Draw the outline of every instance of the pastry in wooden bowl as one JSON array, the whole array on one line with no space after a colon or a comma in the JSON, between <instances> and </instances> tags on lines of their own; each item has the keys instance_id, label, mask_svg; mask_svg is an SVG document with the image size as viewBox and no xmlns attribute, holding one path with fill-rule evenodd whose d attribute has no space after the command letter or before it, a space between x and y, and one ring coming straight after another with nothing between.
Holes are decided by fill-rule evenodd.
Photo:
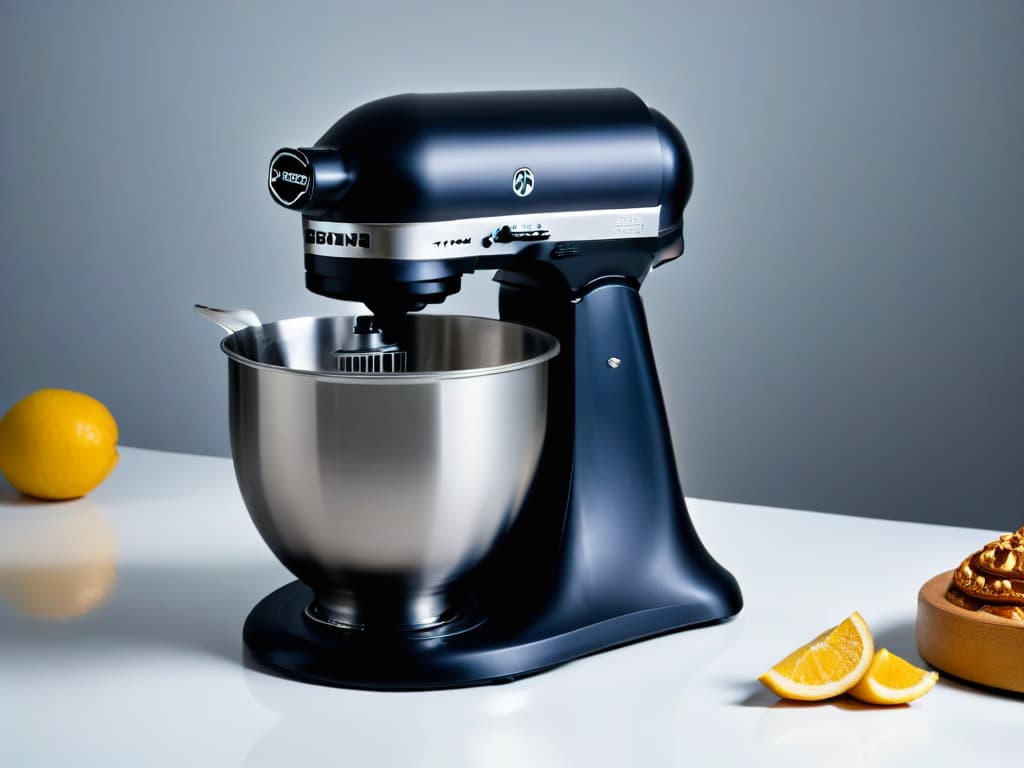
<instances>
[{"instance_id":1,"label":"pastry in wooden bowl","mask_svg":"<svg viewBox=\"0 0 1024 768\"><path fill-rule=\"evenodd\" d=\"M919 593L916 638L919 654L932 665L961 679L997 688L1024 693L1024 527L1015 532L1005 534L968 556L955 571L940 574L925 584Z\"/></svg>"}]
</instances>

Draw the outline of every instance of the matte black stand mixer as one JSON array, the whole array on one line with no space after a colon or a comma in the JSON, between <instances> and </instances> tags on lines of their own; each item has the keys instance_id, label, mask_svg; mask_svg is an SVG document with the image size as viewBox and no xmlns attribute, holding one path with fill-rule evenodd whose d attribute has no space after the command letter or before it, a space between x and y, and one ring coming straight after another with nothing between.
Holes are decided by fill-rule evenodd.
<instances>
[{"instance_id":1,"label":"matte black stand mixer","mask_svg":"<svg viewBox=\"0 0 1024 768\"><path fill-rule=\"evenodd\" d=\"M312 148L279 150L270 162L269 191L278 204L302 212L307 287L317 294L365 303L373 316L290 320L240 329L222 343L231 360L232 445L240 486L256 525L278 557L301 579L270 594L249 614L243 638L256 661L290 677L337 686L383 689L428 689L507 681L621 644L734 616L743 604L736 580L707 553L692 526L680 486L638 287L651 270L679 256L683 251L682 213L692 188L692 168L684 139L670 122L627 90L611 89L394 96L369 103L340 118ZM459 290L462 274L497 269L501 321L415 314Z\"/></svg>"}]
</instances>

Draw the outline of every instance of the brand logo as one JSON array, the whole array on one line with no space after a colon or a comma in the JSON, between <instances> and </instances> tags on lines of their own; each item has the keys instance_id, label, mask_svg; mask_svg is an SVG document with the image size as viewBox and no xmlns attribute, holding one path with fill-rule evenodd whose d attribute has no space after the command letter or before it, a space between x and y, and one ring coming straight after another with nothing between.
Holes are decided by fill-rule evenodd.
<instances>
[{"instance_id":1,"label":"brand logo","mask_svg":"<svg viewBox=\"0 0 1024 768\"><path fill-rule=\"evenodd\" d=\"M285 182L300 185L304 187L308 182L308 176L304 174L294 173L295 172L281 171L279 174L276 169L272 171L272 181L276 181L278 177Z\"/></svg>"},{"instance_id":2,"label":"brand logo","mask_svg":"<svg viewBox=\"0 0 1024 768\"><path fill-rule=\"evenodd\" d=\"M535 181L533 171L527 167L523 167L516 170L513 177L512 189L515 194L520 197L527 197L533 190Z\"/></svg>"},{"instance_id":3,"label":"brand logo","mask_svg":"<svg viewBox=\"0 0 1024 768\"><path fill-rule=\"evenodd\" d=\"M371 246L370 233L362 232L341 233L325 232L313 229L308 227L304 232L306 244L327 245L339 247L355 247L369 249Z\"/></svg>"},{"instance_id":4,"label":"brand logo","mask_svg":"<svg viewBox=\"0 0 1024 768\"><path fill-rule=\"evenodd\" d=\"M274 199L283 206L291 208L300 208L308 202L312 186L309 161L301 150L281 149L272 158L269 170L268 186Z\"/></svg>"}]
</instances>

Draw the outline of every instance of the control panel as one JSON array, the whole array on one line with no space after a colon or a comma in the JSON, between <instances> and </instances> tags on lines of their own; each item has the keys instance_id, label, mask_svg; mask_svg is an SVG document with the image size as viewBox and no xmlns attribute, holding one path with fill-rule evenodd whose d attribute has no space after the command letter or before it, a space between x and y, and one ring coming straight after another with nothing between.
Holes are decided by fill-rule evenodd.
<instances>
[{"instance_id":1,"label":"control panel","mask_svg":"<svg viewBox=\"0 0 1024 768\"><path fill-rule=\"evenodd\" d=\"M495 243L509 243L517 241L541 241L549 239L551 233L537 225L517 224L513 225L507 225L495 228L491 233L483 238L482 247L488 248Z\"/></svg>"}]
</instances>

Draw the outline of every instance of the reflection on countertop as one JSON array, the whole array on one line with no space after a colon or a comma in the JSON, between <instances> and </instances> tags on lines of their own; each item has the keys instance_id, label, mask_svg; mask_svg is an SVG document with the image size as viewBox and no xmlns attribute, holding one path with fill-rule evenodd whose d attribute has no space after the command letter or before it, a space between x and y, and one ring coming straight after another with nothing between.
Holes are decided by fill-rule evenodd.
<instances>
[{"instance_id":1,"label":"reflection on countertop","mask_svg":"<svg viewBox=\"0 0 1024 768\"><path fill-rule=\"evenodd\" d=\"M255 741L243 763L249 768L280 765L330 736L331 744L343 744L346 761L366 765L465 766L560 768L581 765L621 765L672 764L672 755L682 749L681 765L688 764L689 740L694 739L685 694L693 679L728 653L744 630L741 618L685 635L685 652L680 652L680 635L669 635L583 659L511 683L424 692L382 692L330 688L276 677L248 658L244 680L252 699L280 718Z\"/></svg>"},{"instance_id":2,"label":"reflection on countertop","mask_svg":"<svg viewBox=\"0 0 1024 768\"><path fill-rule=\"evenodd\" d=\"M86 500L67 502L38 502L23 498L13 504L6 498L4 507L0 512L0 598L27 616L48 621L65 621L75 619L94 611L108 599L113 591L117 576L118 543L114 528L98 509Z\"/></svg>"}]
</instances>

